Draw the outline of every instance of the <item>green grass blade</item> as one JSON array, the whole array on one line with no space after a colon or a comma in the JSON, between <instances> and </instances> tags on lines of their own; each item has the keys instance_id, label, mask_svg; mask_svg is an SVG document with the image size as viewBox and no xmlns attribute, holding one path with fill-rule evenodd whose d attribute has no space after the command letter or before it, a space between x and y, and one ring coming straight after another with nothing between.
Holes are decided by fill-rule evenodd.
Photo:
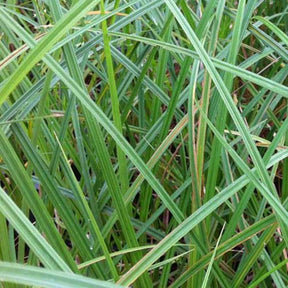
<instances>
[{"instance_id":1,"label":"green grass blade","mask_svg":"<svg viewBox=\"0 0 288 288\"><path fill-rule=\"evenodd\" d=\"M79 288L83 287L92 288L112 288L123 287L112 283L93 279L69 273L62 272L24 265L0 262L0 277L1 281L9 282L28 285L45 287L50 288L60 288L58 287L67 288Z\"/></svg>"},{"instance_id":2,"label":"green grass blade","mask_svg":"<svg viewBox=\"0 0 288 288\"><path fill-rule=\"evenodd\" d=\"M0 202L1 212L9 221L25 241L39 258L42 263L46 267L50 269L63 270L61 271L71 272L70 268L50 245L46 241L41 234L31 223L26 217L23 213L9 197L1 187L0 190L0 196L1 200Z\"/></svg>"}]
</instances>

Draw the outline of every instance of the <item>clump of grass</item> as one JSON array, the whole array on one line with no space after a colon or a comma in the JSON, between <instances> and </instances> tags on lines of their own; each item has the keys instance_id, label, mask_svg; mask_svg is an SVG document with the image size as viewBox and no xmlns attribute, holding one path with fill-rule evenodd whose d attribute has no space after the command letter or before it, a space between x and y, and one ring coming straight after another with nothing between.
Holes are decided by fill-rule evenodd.
<instances>
[{"instance_id":1,"label":"clump of grass","mask_svg":"<svg viewBox=\"0 0 288 288\"><path fill-rule=\"evenodd\" d=\"M19 285L50 287L234 287L287 287L287 274L288 212L287 86L288 68L287 1L184 1L180 0L146 1L90 1L10 1L0 1L1 38L0 135L0 232L0 279L4 288Z\"/></svg>"}]
</instances>

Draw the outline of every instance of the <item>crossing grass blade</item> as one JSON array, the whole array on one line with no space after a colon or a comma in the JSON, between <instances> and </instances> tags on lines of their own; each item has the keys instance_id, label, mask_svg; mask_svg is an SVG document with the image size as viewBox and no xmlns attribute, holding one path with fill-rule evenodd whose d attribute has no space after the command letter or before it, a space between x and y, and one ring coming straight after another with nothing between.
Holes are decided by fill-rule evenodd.
<instances>
[{"instance_id":1,"label":"crossing grass blade","mask_svg":"<svg viewBox=\"0 0 288 288\"><path fill-rule=\"evenodd\" d=\"M123 287L106 281L101 281L89 278L84 277L79 275L73 275L55 270L49 270L37 267L30 267L26 265L22 265L14 263L10 263L0 262L0 277L1 281L10 282L20 284L31 285L36 286L47 287L69 287L78 288L83 287L110 288Z\"/></svg>"},{"instance_id":2,"label":"crossing grass blade","mask_svg":"<svg viewBox=\"0 0 288 288\"><path fill-rule=\"evenodd\" d=\"M9 197L1 187L0 189L0 194L1 200L0 204L1 206L1 212L9 221L21 236L39 258L45 267L52 269L59 270L67 272L72 272L65 262L59 256L53 249L46 241L41 234L28 220L23 213L17 206Z\"/></svg>"}]
</instances>

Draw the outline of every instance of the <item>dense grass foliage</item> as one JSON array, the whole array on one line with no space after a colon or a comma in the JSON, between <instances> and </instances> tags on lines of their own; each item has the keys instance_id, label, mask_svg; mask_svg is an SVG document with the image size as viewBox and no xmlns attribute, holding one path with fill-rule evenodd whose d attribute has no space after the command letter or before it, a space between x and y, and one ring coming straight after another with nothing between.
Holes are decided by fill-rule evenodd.
<instances>
[{"instance_id":1,"label":"dense grass foliage","mask_svg":"<svg viewBox=\"0 0 288 288\"><path fill-rule=\"evenodd\" d=\"M0 2L1 44L0 129L0 279L3 287L35 286L40 287L205 287L246 288L287 287L288 283L288 121L287 114L288 36L288 1L238 0L197 1L177 0L7 0Z\"/></svg>"}]
</instances>

